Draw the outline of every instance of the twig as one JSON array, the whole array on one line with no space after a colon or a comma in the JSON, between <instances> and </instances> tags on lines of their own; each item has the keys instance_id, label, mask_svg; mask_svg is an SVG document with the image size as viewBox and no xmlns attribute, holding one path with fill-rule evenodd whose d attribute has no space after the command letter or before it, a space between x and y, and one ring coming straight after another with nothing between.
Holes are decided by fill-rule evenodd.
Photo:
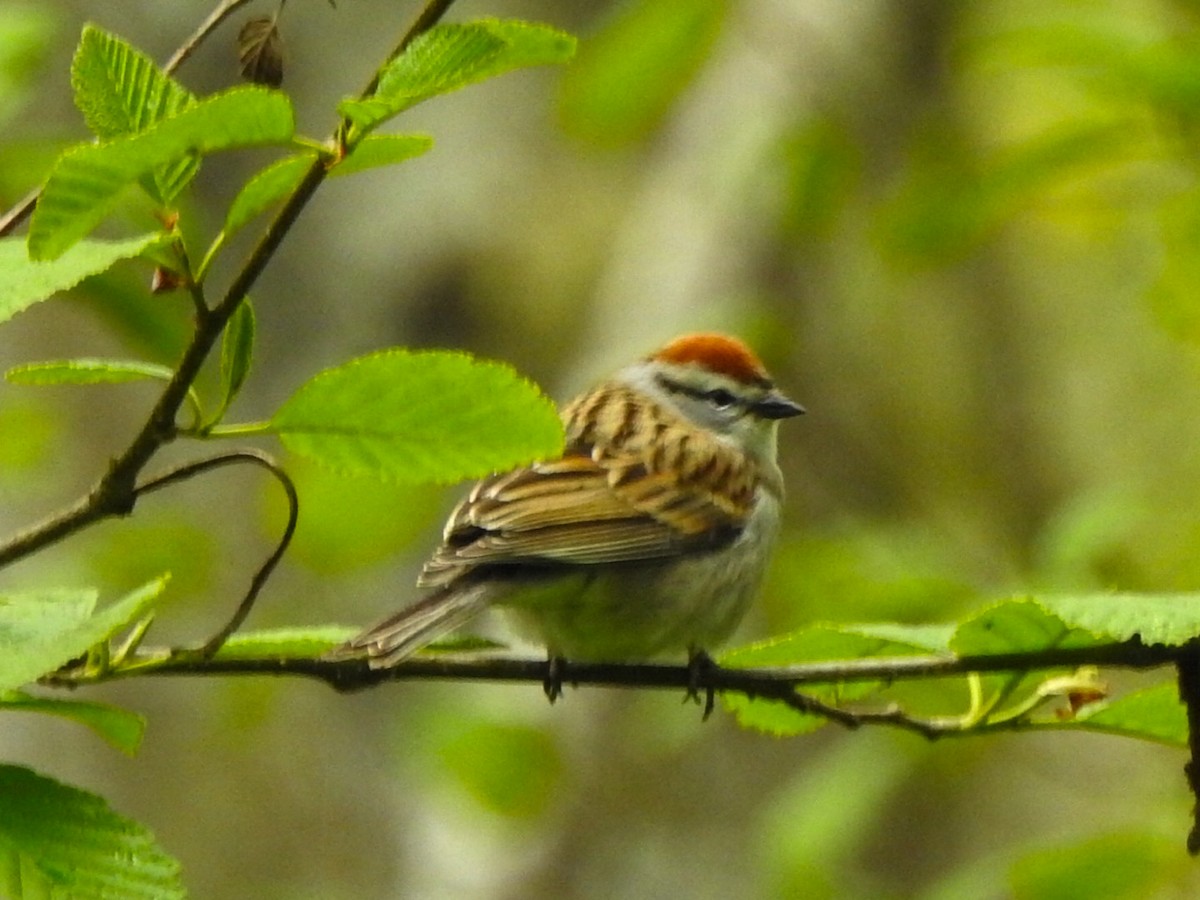
<instances>
[{"instance_id":1,"label":"twig","mask_svg":"<svg viewBox=\"0 0 1200 900\"><path fill-rule=\"evenodd\" d=\"M296 527L299 511L299 499L294 483L288 474L268 454L252 449L240 449L182 465L147 481L137 487L135 493L139 495L153 492L206 471L227 465L249 463L263 467L274 476L284 489L289 505L288 519L283 532L274 550L254 574L249 588L230 618L196 653L202 660L212 657L245 620L262 588L289 545Z\"/></svg>"},{"instance_id":2,"label":"twig","mask_svg":"<svg viewBox=\"0 0 1200 900\"><path fill-rule=\"evenodd\" d=\"M196 330L172 377L143 426L124 452L115 459L86 498L25 530L0 545L0 567L28 555L98 521L131 513L136 499L136 484L139 474L156 452L177 436L175 420L182 403L223 330L326 175L325 161L319 157L283 206L234 279L221 302L197 323ZM393 52L398 53L419 34L435 25L454 0L430 0ZM210 19L233 8L244 0L225 0Z\"/></svg>"},{"instance_id":3,"label":"twig","mask_svg":"<svg viewBox=\"0 0 1200 900\"><path fill-rule=\"evenodd\" d=\"M1143 670L1177 663L1181 648L1159 645L1147 646L1135 640L1093 646L977 656L931 655L830 661L775 668L735 668L714 666L700 674L698 688L738 692L771 699L784 699L786 693L804 685L953 677L974 673L1070 668L1090 664ZM424 652L387 669L372 669L366 660L304 656L249 657L217 656L208 660L172 656L169 650L144 650L142 663L157 659L153 665L139 667L137 675L280 675L318 678L341 690L354 690L392 681L434 679L542 683L547 673L547 660L474 653ZM600 686L687 689L697 682L697 674L690 666L655 663L587 663L564 660L559 663L563 684ZM119 668L105 677L124 677Z\"/></svg>"}]
</instances>

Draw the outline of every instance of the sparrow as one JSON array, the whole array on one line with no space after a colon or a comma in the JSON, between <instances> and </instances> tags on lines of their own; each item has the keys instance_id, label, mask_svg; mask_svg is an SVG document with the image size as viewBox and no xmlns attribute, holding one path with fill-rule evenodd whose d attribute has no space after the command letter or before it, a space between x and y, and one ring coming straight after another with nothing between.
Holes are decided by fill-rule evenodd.
<instances>
[{"instance_id":1,"label":"sparrow","mask_svg":"<svg viewBox=\"0 0 1200 900\"><path fill-rule=\"evenodd\" d=\"M545 646L552 661L627 662L686 652L690 662L703 658L735 631L759 588L779 527L784 480L776 461L777 423L805 411L777 389L758 357L741 341L721 334L699 333L679 337L579 396L562 411L566 446L560 458L536 462L480 480L450 514L440 543L417 580L430 594L357 635L335 653L366 657L373 668L390 667L493 606L505 611L518 632ZM547 680L551 700L560 688Z\"/></svg>"}]
</instances>

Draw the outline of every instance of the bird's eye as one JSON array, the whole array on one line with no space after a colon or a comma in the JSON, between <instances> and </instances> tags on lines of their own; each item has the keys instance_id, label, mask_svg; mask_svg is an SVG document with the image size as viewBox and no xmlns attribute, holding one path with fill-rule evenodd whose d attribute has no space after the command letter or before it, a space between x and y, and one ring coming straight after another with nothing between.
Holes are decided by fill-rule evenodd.
<instances>
[{"instance_id":1,"label":"bird's eye","mask_svg":"<svg viewBox=\"0 0 1200 900\"><path fill-rule=\"evenodd\" d=\"M732 392L722 389L715 389L705 393L705 399L716 408L722 410L728 409L737 404L737 398Z\"/></svg>"}]
</instances>

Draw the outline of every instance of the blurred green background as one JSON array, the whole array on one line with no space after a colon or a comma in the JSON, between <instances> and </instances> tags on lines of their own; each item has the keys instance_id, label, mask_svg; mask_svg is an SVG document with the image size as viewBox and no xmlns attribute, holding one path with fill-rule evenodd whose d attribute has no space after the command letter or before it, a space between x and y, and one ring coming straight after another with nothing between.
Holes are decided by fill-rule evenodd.
<instances>
[{"instance_id":1,"label":"blurred green background","mask_svg":"<svg viewBox=\"0 0 1200 900\"><path fill-rule=\"evenodd\" d=\"M520 72L416 108L396 127L433 133L435 152L414 162L325 185L256 288L260 353L235 418L262 419L316 370L386 345L454 347L508 360L560 399L677 332L716 327L743 335L810 415L784 425L780 452L789 490L785 537L746 641L821 620L939 622L1020 590L1200 589L1200 357L1200 4L1183 0L861 0L462 0L450 17L515 16L545 21L581 36L580 56L569 69ZM127 760L70 724L10 715L0 730L0 756L105 795L179 857L196 898L873 897L1189 897L1200 891L1200 875L1182 850L1190 812L1179 750L1094 735L1013 736L929 744L908 734L834 729L786 742L739 730L722 714L706 723L674 693L574 690L551 709L537 688L408 683L347 697L300 681L198 680L113 685L87 693L146 712L151 724L140 756ZM132 520L104 525L2 573L0 589L98 583L111 597L167 569L175 574L152 641L195 640L225 617L282 525L282 500L258 472L225 472L145 500ZM290 459L304 501L300 537L255 609L250 626L368 622L413 597L412 579L458 489L400 489L335 479ZM91 19L163 61L210 9L204 2L0 1L0 206L16 203L64 146L86 136L70 98L68 65L82 22ZM6 533L80 495L144 420L154 388L37 389L0 384L0 525ZM0 365L73 355L131 355L172 363L189 320L184 297L146 295L146 273L127 268L4 325ZM289 91L306 134L325 136L336 100L359 89L417 9L413 2L291 0L282 21ZM212 236L239 184L269 157L248 153L207 161L186 213L197 236ZM253 4L178 73L198 93L236 80L234 36ZM213 276L221 286L253 233Z\"/></svg>"}]
</instances>

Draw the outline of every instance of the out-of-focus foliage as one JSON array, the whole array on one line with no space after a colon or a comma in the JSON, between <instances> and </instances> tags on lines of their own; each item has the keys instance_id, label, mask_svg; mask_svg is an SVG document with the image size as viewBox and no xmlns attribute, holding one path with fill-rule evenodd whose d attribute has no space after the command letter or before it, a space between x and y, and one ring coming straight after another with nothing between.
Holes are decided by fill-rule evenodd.
<instances>
[{"instance_id":1,"label":"out-of-focus foliage","mask_svg":"<svg viewBox=\"0 0 1200 900\"><path fill-rule=\"evenodd\" d=\"M505 359L558 396L679 331L720 326L746 335L811 414L785 431L780 451L789 489L786 529L748 641L822 623L898 621L919 628L960 618L997 595L1123 591L1160 595L1200 588L1197 257L1200 13L1183 0L985 0L973 3L712 2L498 3L484 14L534 16L581 37L578 61L562 77L542 71L414 109L412 126L438 135L438 146L408 167L329 184L256 289L255 366L232 410L264 421L312 372L390 345L454 347ZM1192 896L1199 878L1181 848L1189 814L1176 728L1156 735L1163 745L1079 732L954 742L830 728L783 742L709 721L674 697L571 690L549 710L536 689L395 685L353 698L284 683L172 684L108 687L103 694L151 715L142 756L129 768L99 758L96 742L9 712L3 752L69 780L103 781L114 807L152 824L196 896L652 896ZM303 499L298 540L234 653L303 647L313 634L264 630L301 623L369 621L412 599L411 579L450 495L342 480L302 464L294 471ZM186 609L167 606L177 631L222 616L280 524L276 485L227 487L219 480L127 530L12 570L12 583L144 581L167 562L189 589ZM0 9L0 195L7 206L45 175L56 152L84 134L63 74L82 18L95 18L160 59L208 10L192 4L44 4ZM102 402L0 384L0 521L7 533L46 512L47 497L76 497L145 416L138 387L100 387ZM149 296L132 274L115 270L81 284L74 304L40 304L7 323L0 368L43 359L138 356L174 365L192 310L177 296ZM288 44L288 90L303 129L363 83L399 27L372 6L289 3L281 25ZM1067 728L1143 733L1182 716L1166 676L1103 672L1113 696ZM199 175L194 218L217 230L240 186L266 163L237 156L244 172ZM237 79L232 40L205 48L178 76L199 97ZM918 707L947 695L935 683L900 694ZM231 243L232 261L255 240L253 218ZM174 524L186 515L209 535L204 543ZM129 203L119 213L146 231L146 213ZM987 680L995 695L1040 687Z\"/></svg>"}]
</instances>

